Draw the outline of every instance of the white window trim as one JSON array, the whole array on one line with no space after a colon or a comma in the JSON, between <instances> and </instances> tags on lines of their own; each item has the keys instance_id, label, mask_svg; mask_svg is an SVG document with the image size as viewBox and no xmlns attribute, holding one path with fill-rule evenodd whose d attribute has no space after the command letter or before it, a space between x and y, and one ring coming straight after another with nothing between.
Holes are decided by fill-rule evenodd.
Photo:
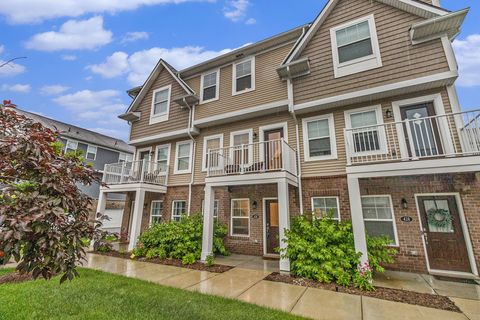
<instances>
[{"instance_id":1,"label":"white window trim","mask_svg":"<svg viewBox=\"0 0 480 320\"><path fill-rule=\"evenodd\" d=\"M337 78L357 73L377 68L382 67L382 63L376 28L374 14L369 15L332 28L330 29L331 45L333 58L334 76ZM336 31L354 25L358 24L365 21L368 21L373 54L369 56L363 57L342 63L339 62L338 50L336 36Z\"/></svg>"},{"instance_id":2,"label":"white window trim","mask_svg":"<svg viewBox=\"0 0 480 320\"><path fill-rule=\"evenodd\" d=\"M174 219L176 218L174 217L179 217L180 220L182 216L183 215L174 215L175 207L175 203L178 202L185 202L185 215L189 214L188 213L187 205L187 201L185 200L173 200L172 203L171 220L172 221L179 221Z\"/></svg>"},{"instance_id":3,"label":"white window trim","mask_svg":"<svg viewBox=\"0 0 480 320\"><path fill-rule=\"evenodd\" d=\"M333 218L333 220L340 221L341 221L341 217L340 206L339 197L337 196L314 196L312 197L311 198L311 208L313 212L314 210L314 200L317 199L334 198L336 199L338 215L338 218Z\"/></svg>"},{"instance_id":4,"label":"white window trim","mask_svg":"<svg viewBox=\"0 0 480 320\"><path fill-rule=\"evenodd\" d=\"M122 152L119 153L118 161L119 163L123 160L121 159L122 155L124 155L124 157L123 161L126 162L132 162L133 160L133 154ZM128 161L129 155L130 157L130 161Z\"/></svg>"},{"instance_id":5,"label":"white window trim","mask_svg":"<svg viewBox=\"0 0 480 320\"><path fill-rule=\"evenodd\" d=\"M171 99L171 90L172 86L171 85L167 85L167 86L162 87L153 91L152 96L151 109L150 114L150 118L149 125L153 124L166 121L169 119L169 115ZM159 92L164 90L168 90L167 110L166 113L161 114L157 115L154 115L154 111L155 95L158 91Z\"/></svg>"},{"instance_id":6,"label":"white window trim","mask_svg":"<svg viewBox=\"0 0 480 320\"><path fill-rule=\"evenodd\" d=\"M142 167L141 168L140 159L140 155L142 152L149 151L150 156L149 157L148 167L147 170L150 170L150 164L152 163L152 159L151 155L152 151L152 147L145 147L147 148L142 148L136 149L135 157L136 163L135 168L140 171Z\"/></svg>"},{"instance_id":7,"label":"white window trim","mask_svg":"<svg viewBox=\"0 0 480 320\"><path fill-rule=\"evenodd\" d=\"M191 140L186 140L184 141L180 141L176 143L175 150L175 159L174 170L174 174L186 174L191 173L192 165L192 158L193 144ZM178 157L179 145L189 144L190 148L189 155L189 164L188 169L183 170L179 170L178 167Z\"/></svg>"},{"instance_id":8,"label":"white window trim","mask_svg":"<svg viewBox=\"0 0 480 320\"><path fill-rule=\"evenodd\" d=\"M220 68L217 69L213 70L211 70L208 72L206 72L201 75L200 92L200 100L199 104L202 104L218 100L219 98L220 77ZM216 72L216 90L215 97L211 99L206 100L205 101L203 97L204 93L204 76L212 74L212 73Z\"/></svg>"},{"instance_id":9,"label":"white window trim","mask_svg":"<svg viewBox=\"0 0 480 320\"><path fill-rule=\"evenodd\" d=\"M96 159L98 148L97 146L91 145L87 145L87 151L85 153L85 158L86 160L95 161ZM90 153L94 154L94 159L88 159L87 156L88 153ZM89 148L91 147L91 148L95 148L95 152L89 152L88 149Z\"/></svg>"},{"instance_id":10,"label":"white window trim","mask_svg":"<svg viewBox=\"0 0 480 320\"><path fill-rule=\"evenodd\" d=\"M388 197L390 202L390 207L392 215L391 219L367 219L363 217L363 205L362 208L362 217L363 221L372 221L389 222L393 222L394 238L395 236L394 243L389 246L399 246L399 243L397 229L395 215L393 203L391 195L385 194L382 195L362 195L361 198L369 198L384 197Z\"/></svg>"},{"instance_id":11,"label":"white window trim","mask_svg":"<svg viewBox=\"0 0 480 320\"><path fill-rule=\"evenodd\" d=\"M230 149L230 154L233 154L233 147L235 147L234 142L234 136L243 134L248 133L249 135L249 153L248 151L249 156L248 163L246 163L247 166L251 165L253 162L253 127L249 129L242 130L231 132L230 135L230 145L231 151Z\"/></svg>"},{"instance_id":12,"label":"white window trim","mask_svg":"<svg viewBox=\"0 0 480 320\"><path fill-rule=\"evenodd\" d=\"M154 162L157 169L157 158L159 149L164 148L168 148L167 155L167 171L164 173L166 174L168 173L170 164L171 147L171 143L167 143L169 144L157 145L155 148L155 153L154 157L155 157L152 162Z\"/></svg>"},{"instance_id":13,"label":"white window trim","mask_svg":"<svg viewBox=\"0 0 480 320\"><path fill-rule=\"evenodd\" d=\"M255 83L256 83L255 78L255 56L251 56L253 57L248 57L237 62L235 62L232 66L232 94L233 96L252 91L254 91L256 86ZM238 92L236 86L236 79L237 81L236 72L236 66L247 61L251 61L251 87L250 89L246 89Z\"/></svg>"},{"instance_id":14,"label":"white window trim","mask_svg":"<svg viewBox=\"0 0 480 320\"><path fill-rule=\"evenodd\" d=\"M250 199L248 198L234 198L236 199L231 199L231 204L230 209L231 207L230 218L230 235L236 237L242 237L246 238L250 237L250 216L251 212ZM248 215L245 217L234 217L237 219L248 219L248 235L244 235L236 234L233 233L233 218L234 220L233 211L233 202L235 201L247 201L248 203Z\"/></svg>"},{"instance_id":15,"label":"white window trim","mask_svg":"<svg viewBox=\"0 0 480 320\"><path fill-rule=\"evenodd\" d=\"M307 162L311 161L330 160L338 159L337 152L335 129L334 118L333 113L328 114L306 118L302 119L303 140L304 152L304 161ZM310 122L319 120L323 120L328 119L329 128L331 155L321 156L315 156L311 157L310 154L309 141L308 132L308 128L307 124Z\"/></svg>"},{"instance_id":16,"label":"white window trim","mask_svg":"<svg viewBox=\"0 0 480 320\"><path fill-rule=\"evenodd\" d=\"M69 142L72 143L74 143L76 145L75 150L78 150L78 141L73 140L71 139L67 139L65 145L64 153L65 152L67 152L67 146Z\"/></svg>"},{"instance_id":17,"label":"white window trim","mask_svg":"<svg viewBox=\"0 0 480 320\"><path fill-rule=\"evenodd\" d=\"M287 122L283 122L281 123L277 123L269 125L267 125L259 127L259 137L260 147L259 151L260 159L264 159L265 157L265 144L262 142L265 142L265 131L267 131L277 129L283 129L283 140L288 143L288 124Z\"/></svg>"},{"instance_id":18,"label":"white window trim","mask_svg":"<svg viewBox=\"0 0 480 320\"><path fill-rule=\"evenodd\" d=\"M358 152L354 152L354 149L350 150L353 156L379 155L388 153L387 140L384 124L382 105L373 105L375 106L370 106L348 110L344 112L345 121L345 125L347 129L352 129L351 122L351 115L353 114L366 112L371 111L375 111L376 115L377 122L377 126L379 141L379 145L380 149L375 151ZM348 135L346 138L350 140L350 145L353 146L354 144L352 131L348 131Z\"/></svg>"},{"instance_id":19,"label":"white window trim","mask_svg":"<svg viewBox=\"0 0 480 320\"><path fill-rule=\"evenodd\" d=\"M204 137L203 145L202 162L202 172L206 172L207 170L206 161L207 151L207 142L210 140L219 139L220 141L220 148L223 148L224 146L224 134L222 133L223 134L219 134L207 136Z\"/></svg>"},{"instance_id":20,"label":"white window trim","mask_svg":"<svg viewBox=\"0 0 480 320\"><path fill-rule=\"evenodd\" d=\"M150 218L150 226L154 223L152 222L153 218L153 208L154 208L153 204L156 203L162 203L162 212L164 208L163 207L163 200L153 200L151 201ZM155 216L157 217L163 218L163 211L162 214L158 215Z\"/></svg>"},{"instance_id":21,"label":"white window trim","mask_svg":"<svg viewBox=\"0 0 480 320\"><path fill-rule=\"evenodd\" d=\"M214 206L213 210L214 208L213 217L217 219L218 219L219 209L219 201L218 199L214 199ZM204 215L204 211L205 199L202 199L201 206L202 206L201 209L202 216ZM215 215L215 204L217 207L217 215Z\"/></svg>"}]
</instances>

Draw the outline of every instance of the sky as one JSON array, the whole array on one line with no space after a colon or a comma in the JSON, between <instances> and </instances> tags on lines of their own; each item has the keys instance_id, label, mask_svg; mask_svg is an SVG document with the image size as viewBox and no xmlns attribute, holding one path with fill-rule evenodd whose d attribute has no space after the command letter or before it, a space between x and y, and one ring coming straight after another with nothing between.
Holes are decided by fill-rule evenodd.
<instances>
[{"instance_id":1,"label":"sky","mask_svg":"<svg viewBox=\"0 0 480 320\"><path fill-rule=\"evenodd\" d=\"M250 43L255 42L312 21L324 6L327 0L81 0L0 0L0 65L11 58L24 57L0 69L0 100L9 99L23 109L119 138L127 140L129 129L126 122L116 117L126 110L131 100L125 91L143 83L158 60L163 58L179 70ZM457 82L457 88L462 107L466 110L479 108L480 68L480 0L441 0L442 6L451 10L471 7L461 33L454 42L461 75Z\"/></svg>"}]
</instances>

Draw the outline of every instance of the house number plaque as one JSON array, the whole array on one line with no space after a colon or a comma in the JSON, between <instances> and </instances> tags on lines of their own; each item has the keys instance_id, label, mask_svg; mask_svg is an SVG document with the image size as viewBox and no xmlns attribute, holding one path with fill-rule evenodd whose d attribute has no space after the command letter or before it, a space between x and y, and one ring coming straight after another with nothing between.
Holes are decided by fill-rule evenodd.
<instances>
[{"instance_id":1,"label":"house number plaque","mask_svg":"<svg viewBox=\"0 0 480 320\"><path fill-rule=\"evenodd\" d=\"M399 219L403 222L409 223L413 221L413 218L409 216L403 216Z\"/></svg>"}]
</instances>

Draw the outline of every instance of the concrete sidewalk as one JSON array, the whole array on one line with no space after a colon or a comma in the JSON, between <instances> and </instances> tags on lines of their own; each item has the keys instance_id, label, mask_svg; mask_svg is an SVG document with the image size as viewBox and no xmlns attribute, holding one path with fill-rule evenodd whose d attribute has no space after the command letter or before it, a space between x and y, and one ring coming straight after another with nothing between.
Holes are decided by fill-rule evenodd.
<instances>
[{"instance_id":1,"label":"concrete sidewalk","mask_svg":"<svg viewBox=\"0 0 480 320\"><path fill-rule=\"evenodd\" d=\"M93 254L89 254L87 267L182 289L237 299L267 307L282 310L313 319L398 319L453 320L460 319L480 320L480 286L440 281L426 276L404 273L387 272L386 276L377 280L375 284L389 287L450 296L462 310L463 314L366 297L328 291L262 280L266 275L275 270L276 263L253 257L236 255L217 259L216 263L228 264L236 267L226 272L220 274L110 257Z\"/></svg>"}]
</instances>

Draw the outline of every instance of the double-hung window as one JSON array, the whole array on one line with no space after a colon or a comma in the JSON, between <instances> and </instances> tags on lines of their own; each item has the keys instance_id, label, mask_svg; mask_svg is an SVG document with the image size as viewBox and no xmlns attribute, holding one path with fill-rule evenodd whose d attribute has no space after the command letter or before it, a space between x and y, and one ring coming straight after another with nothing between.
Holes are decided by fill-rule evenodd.
<instances>
[{"instance_id":1,"label":"double-hung window","mask_svg":"<svg viewBox=\"0 0 480 320\"><path fill-rule=\"evenodd\" d=\"M150 225L156 224L161 222L162 217L163 213L163 201L155 200L151 202L151 210Z\"/></svg>"},{"instance_id":2,"label":"double-hung window","mask_svg":"<svg viewBox=\"0 0 480 320\"><path fill-rule=\"evenodd\" d=\"M305 157L305 161L336 159L337 157L336 143L333 114L330 114L314 117L302 119L303 129L303 134Z\"/></svg>"},{"instance_id":3,"label":"double-hung window","mask_svg":"<svg viewBox=\"0 0 480 320\"><path fill-rule=\"evenodd\" d=\"M373 14L330 29L335 77L339 77L368 70L382 66L374 18Z\"/></svg>"},{"instance_id":4,"label":"double-hung window","mask_svg":"<svg viewBox=\"0 0 480 320\"><path fill-rule=\"evenodd\" d=\"M339 197L311 197L312 205L312 209L316 216L324 217L324 216L332 214L332 219L340 221L339 206Z\"/></svg>"},{"instance_id":5,"label":"double-hung window","mask_svg":"<svg viewBox=\"0 0 480 320\"><path fill-rule=\"evenodd\" d=\"M65 148L65 152L75 152L77 150L78 146L78 142L76 141L71 140L67 140Z\"/></svg>"},{"instance_id":6,"label":"double-hung window","mask_svg":"<svg viewBox=\"0 0 480 320\"><path fill-rule=\"evenodd\" d=\"M386 153L386 143L385 130L383 126L382 110L380 105L377 106L369 107L347 111L345 113L347 132L347 138L350 139L350 145L354 154L359 155L377 154Z\"/></svg>"},{"instance_id":7,"label":"double-hung window","mask_svg":"<svg viewBox=\"0 0 480 320\"><path fill-rule=\"evenodd\" d=\"M156 170L157 170L162 173L166 173L168 171L168 167L170 151L170 144L166 145L157 146L156 151Z\"/></svg>"},{"instance_id":8,"label":"double-hung window","mask_svg":"<svg viewBox=\"0 0 480 320\"><path fill-rule=\"evenodd\" d=\"M133 159L133 155L131 154L123 153L123 152L119 154L119 162L132 162Z\"/></svg>"},{"instance_id":9,"label":"double-hung window","mask_svg":"<svg viewBox=\"0 0 480 320\"><path fill-rule=\"evenodd\" d=\"M174 170L174 174L180 174L191 173L191 167L192 147L193 145L191 140L187 140L189 141L177 142L176 147L175 163Z\"/></svg>"},{"instance_id":10,"label":"double-hung window","mask_svg":"<svg viewBox=\"0 0 480 320\"><path fill-rule=\"evenodd\" d=\"M180 221L181 217L186 215L187 213L187 202L184 200L174 200L172 204L172 220L175 221Z\"/></svg>"},{"instance_id":11,"label":"double-hung window","mask_svg":"<svg viewBox=\"0 0 480 320\"><path fill-rule=\"evenodd\" d=\"M222 156L223 138L223 134L218 135L208 136L204 138L203 153L202 166L202 170L205 171L210 167L212 169L217 169L222 167L223 160Z\"/></svg>"},{"instance_id":12,"label":"double-hung window","mask_svg":"<svg viewBox=\"0 0 480 320\"><path fill-rule=\"evenodd\" d=\"M233 65L233 95L253 90L255 89L255 57L244 60Z\"/></svg>"},{"instance_id":13,"label":"double-hung window","mask_svg":"<svg viewBox=\"0 0 480 320\"><path fill-rule=\"evenodd\" d=\"M91 160L93 160L92 161L96 159L97 149L97 147L96 146L92 146L88 145L86 155L86 159Z\"/></svg>"},{"instance_id":14,"label":"double-hung window","mask_svg":"<svg viewBox=\"0 0 480 320\"><path fill-rule=\"evenodd\" d=\"M396 245L398 244L396 227L393 209L390 195L380 195L378 196L362 196L361 201L364 221L367 234L372 237L379 236L388 236L392 241L391 245Z\"/></svg>"},{"instance_id":15,"label":"double-hung window","mask_svg":"<svg viewBox=\"0 0 480 320\"><path fill-rule=\"evenodd\" d=\"M202 75L201 82L201 89L202 87L201 95L200 99L201 103L212 101L218 99L219 91L219 77L220 73L219 70L218 70Z\"/></svg>"},{"instance_id":16,"label":"double-hung window","mask_svg":"<svg viewBox=\"0 0 480 320\"><path fill-rule=\"evenodd\" d=\"M214 202L213 215L214 219L217 219L218 217L219 204L219 200L216 200L215 198ZM202 199L202 216L204 213L205 203L205 199Z\"/></svg>"},{"instance_id":17,"label":"double-hung window","mask_svg":"<svg viewBox=\"0 0 480 320\"><path fill-rule=\"evenodd\" d=\"M250 212L250 199L231 199L231 236L244 236L249 237Z\"/></svg>"},{"instance_id":18,"label":"double-hung window","mask_svg":"<svg viewBox=\"0 0 480 320\"><path fill-rule=\"evenodd\" d=\"M164 87L154 90L153 93L151 111L150 124L161 122L168 120L169 109L170 103L171 89L171 85Z\"/></svg>"}]
</instances>

